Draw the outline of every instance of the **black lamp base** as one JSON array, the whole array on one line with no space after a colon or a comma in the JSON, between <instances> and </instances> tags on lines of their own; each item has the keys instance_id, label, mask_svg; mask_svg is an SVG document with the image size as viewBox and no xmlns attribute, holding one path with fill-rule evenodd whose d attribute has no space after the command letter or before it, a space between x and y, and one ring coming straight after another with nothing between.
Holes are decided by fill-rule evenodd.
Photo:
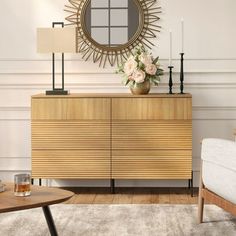
<instances>
[{"instance_id":1,"label":"black lamp base","mask_svg":"<svg viewBox=\"0 0 236 236\"><path fill-rule=\"evenodd\" d=\"M46 95L68 95L69 93L69 91L59 89L57 90L46 91Z\"/></svg>"}]
</instances>

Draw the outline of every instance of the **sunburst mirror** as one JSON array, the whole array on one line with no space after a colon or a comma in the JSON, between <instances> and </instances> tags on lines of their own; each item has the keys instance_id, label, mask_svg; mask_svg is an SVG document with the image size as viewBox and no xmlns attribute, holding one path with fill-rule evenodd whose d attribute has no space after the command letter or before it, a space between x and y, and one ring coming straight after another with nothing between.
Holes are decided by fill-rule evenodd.
<instances>
[{"instance_id":1,"label":"sunburst mirror","mask_svg":"<svg viewBox=\"0 0 236 236\"><path fill-rule=\"evenodd\" d=\"M150 48L155 45L150 41L156 37L156 33L160 32L160 27L157 23L159 19L158 15L161 11L161 7L157 5L157 0L68 0L68 5L65 5L65 11L69 14L66 18L68 25L75 25L78 29L78 52L82 53L85 60L92 58L93 62L98 62L100 67L101 66L105 67L106 63L108 63L112 66L122 63L123 61L127 59L134 48L139 45Z\"/></svg>"}]
</instances>

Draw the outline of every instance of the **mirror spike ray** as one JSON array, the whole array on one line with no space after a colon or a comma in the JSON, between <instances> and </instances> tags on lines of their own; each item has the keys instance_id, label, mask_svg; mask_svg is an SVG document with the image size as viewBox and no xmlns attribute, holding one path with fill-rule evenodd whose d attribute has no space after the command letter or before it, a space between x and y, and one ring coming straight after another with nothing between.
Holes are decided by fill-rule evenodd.
<instances>
[{"instance_id":1,"label":"mirror spike ray","mask_svg":"<svg viewBox=\"0 0 236 236\"><path fill-rule=\"evenodd\" d=\"M152 39L157 38L156 34L160 32L161 26L157 24L160 19L158 15L161 13L161 8L158 0L68 0L68 3L65 7L64 11L68 14L65 18L67 22L66 25L72 25L77 26L78 30L77 38L78 52L82 53L85 60L92 59L94 63L98 62L100 67L101 66L105 67L108 62L112 66L120 64L129 57L135 47L141 45L150 49L153 46Z\"/></svg>"}]
</instances>

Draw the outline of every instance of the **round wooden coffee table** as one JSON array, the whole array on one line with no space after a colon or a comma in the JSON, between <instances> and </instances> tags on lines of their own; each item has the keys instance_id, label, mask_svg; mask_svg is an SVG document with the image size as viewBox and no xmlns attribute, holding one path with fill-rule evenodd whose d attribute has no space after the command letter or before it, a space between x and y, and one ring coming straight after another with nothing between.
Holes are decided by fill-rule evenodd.
<instances>
[{"instance_id":1,"label":"round wooden coffee table","mask_svg":"<svg viewBox=\"0 0 236 236\"><path fill-rule=\"evenodd\" d=\"M6 184L6 191L1 193L0 194L0 213L14 211L29 209L34 208L42 207L45 216L49 229L51 236L58 236L52 215L49 206L55 204L63 202L71 198L74 194L72 192L56 188L52 188L40 186L31 186L31 195L26 197L18 197L14 196L13 188L13 184Z\"/></svg>"}]
</instances>

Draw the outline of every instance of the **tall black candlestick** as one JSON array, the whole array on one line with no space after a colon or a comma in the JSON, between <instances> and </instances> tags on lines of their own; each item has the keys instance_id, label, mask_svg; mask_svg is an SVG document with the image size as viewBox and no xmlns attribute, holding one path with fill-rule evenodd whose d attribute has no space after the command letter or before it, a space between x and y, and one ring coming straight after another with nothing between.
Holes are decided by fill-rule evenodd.
<instances>
[{"instance_id":1,"label":"tall black candlestick","mask_svg":"<svg viewBox=\"0 0 236 236\"><path fill-rule=\"evenodd\" d=\"M180 53L181 57L181 61L180 76L180 93L183 94L184 94L183 90L184 92L184 53Z\"/></svg>"},{"instance_id":2,"label":"tall black candlestick","mask_svg":"<svg viewBox=\"0 0 236 236\"><path fill-rule=\"evenodd\" d=\"M172 89L173 84L172 79L172 69L175 67L171 66L168 66L169 70L169 94L173 94Z\"/></svg>"}]
</instances>

